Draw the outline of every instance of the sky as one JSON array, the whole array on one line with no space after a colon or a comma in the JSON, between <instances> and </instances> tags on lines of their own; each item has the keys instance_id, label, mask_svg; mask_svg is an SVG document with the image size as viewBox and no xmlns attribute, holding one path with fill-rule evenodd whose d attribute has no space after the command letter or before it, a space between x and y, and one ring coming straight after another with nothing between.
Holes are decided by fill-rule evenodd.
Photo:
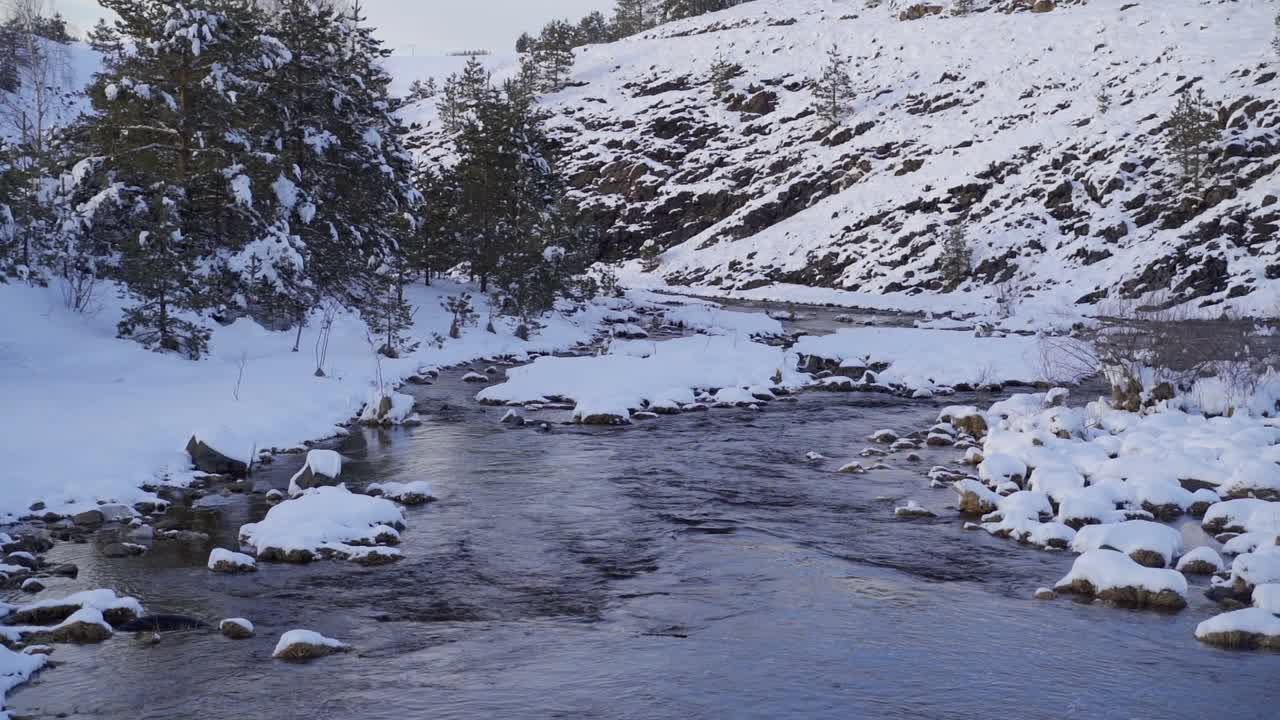
<instances>
[{"instance_id":1,"label":"sky","mask_svg":"<svg viewBox=\"0 0 1280 720\"><path fill-rule=\"evenodd\" d=\"M453 50L470 49L486 49L498 52L510 51L522 31L536 32L546 22L555 18L577 19L593 10L610 11L615 0L363 0L366 13L371 23L379 28L381 38L398 54L437 55ZM80 30L90 28L103 13L95 0L46 0Z\"/></svg>"}]
</instances>

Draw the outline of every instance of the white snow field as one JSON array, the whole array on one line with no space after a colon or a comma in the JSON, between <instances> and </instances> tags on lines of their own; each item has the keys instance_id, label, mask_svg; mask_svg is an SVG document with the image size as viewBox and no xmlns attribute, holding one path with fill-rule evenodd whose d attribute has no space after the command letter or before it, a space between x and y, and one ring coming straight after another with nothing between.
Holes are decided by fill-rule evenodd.
<instances>
[{"instance_id":1,"label":"white snow field","mask_svg":"<svg viewBox=\"0 0 1280 720\"><path fill-rule=\"evenodd\" d=\"M476 396L482 402L499 404L508 403L548 402L552 396L566 398L576 403L575 416L581 419L609 416L628 421L632 411L660 401L672 401L682 406L696 402L697 391L730 390L719 402L750 403L756 399L746 388L772 386L772 378L780 374L782 388L799 388L810 378L795 371L795 354L734 336L712 335L689 337L651 343L636 341L612 345L608 354L594 357L541 357L528 366L509 369L507 382L484 389Z\"/></svg>"},{"instance_id":2,"label":"white snow field","mask_svg":"<svg viewBox=\"0 0 1280 720\"><path fill-rule=\"evenodd\" d=\"M315 377L315 319L304 331L299 353L292 352L294 332L269 332L246 318L214 330L207 359L197 362L145 350L132 341L115 338L120 305L111 286L100 289L97 311L83 316L66 310L57 288L34 288L11 282L0 286L0 398L0 437L4 437L4 461L0 466L0 520L15 520L37 501L46 502L48 510L67 515L95 507L99 499L131 504L150 497L139 487L145 483L183 482L190 477L190 460L183 448L194 433L223 453L246 462L256 453L272 448L289 448L339 433L337 425L356 416L368 399L379 369L360 319L340 314L334 325L323 379ZM607 308L598 305L574 316L550 315L544 328L527 343L512 336L512 328L500 320L497 335L469 326L460 340L446 340L442 349L429 342L434 334L446 337L451 318L439 307L441 299L473 288L441 280L431 287L409 287L409 300L418 310L411 336L424 342L403 360L381 360L382 378L390 387L424 367L440 367L480 357L566 349L593 336ZM487 313L484 299L476 294L478 312Z\"/></svg>"},{"instance_id":3,"label":"white snow field","mask_svg":"<svg viewBox=\"0 0 1280 720\"><path fill-rule=\"evenodd\" d=\"M963 332L924 329L859 327L842 329L830 335L802 337L793 349L802 355L837 361L844 367L867 367L880 363L888 364L888 369L874 374L878 383L926 389L962 384L977 385L1011 382L1034 383L1042 378L1040 341L1034 337L1017 336L982 338Z\"/></svg>"}]
</instances>

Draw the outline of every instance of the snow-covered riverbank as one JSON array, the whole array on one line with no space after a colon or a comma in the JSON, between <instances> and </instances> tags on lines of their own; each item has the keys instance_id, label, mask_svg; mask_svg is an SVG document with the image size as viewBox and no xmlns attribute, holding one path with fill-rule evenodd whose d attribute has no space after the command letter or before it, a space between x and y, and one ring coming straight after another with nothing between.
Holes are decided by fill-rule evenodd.
<instances>
[{"instance_id":1,"label":"snow-covered riverbank","mask_svg":"<svg viewBox=\"0 0 1280 720\"><path fill-rule=\"evenodd\" d=\"M341 313L334 322L323 378L315 377L315 323L304 331L299 352L293 352L294 332L269 332L246 318L214 331L209 359L198 362L147 351L130 341L114 337L119 303L107 290L100 293L101 308L86 316L67 311L56 289L31 288L20 284L0 285L4 320L0 335L0 443L6 448L0 470L0 522L32 513L33 503L45 503L41 511L73 516L105 499L129 505L149 498L141 485L189 477L191 462L184 448L192 434L218 438L221 451L247 460L258 450L293 447L340 432L339 424L359 414L380 374L388 390L423 368L440 367L483 357L563 350L593 337L610 309L602 302L574 315L557 314L546 319L546 326L527 342L514 337L510 325L498 319L496 335L484 331L485 299L476 292L480 326L464 328L461 340L447 339L451 316L439 307L443 298L473 289L456 283L439 282L432 287L410 287L409 300L417 309L411 336L421 344L402 359L377 361L359 318Z\"/></svg>"}]
</instances>

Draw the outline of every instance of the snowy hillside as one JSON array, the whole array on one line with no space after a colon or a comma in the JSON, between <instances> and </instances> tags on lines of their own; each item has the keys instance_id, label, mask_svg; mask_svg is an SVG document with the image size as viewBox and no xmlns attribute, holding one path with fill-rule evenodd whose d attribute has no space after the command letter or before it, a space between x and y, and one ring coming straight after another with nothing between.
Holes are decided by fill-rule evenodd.
<instances>
[{"instance_id":1,"label":"snowy hillside","mask_svg":"<svg viewBox=\"0 0 1280 720\"><path fill-rule=\"evenodd\" d=\"M87 108L87 101L79 91L90 81L101 65L101 56L83 43L75 42L64 45L45 40L40 41L45 54L39 67L34 69L25 65L18 69L16 78L20 87L12 93L0 88L0 141L18 141L39 126L44 135L71 122ZM42 78L46 92L37 94L35 87Z\"/></svg>"},{"instance_id":2,"label":"snowy hillside","mask_svg":"<svg viewBox=\"0 0 1280 720\"><path fill-rule=\"evenodd\" d=\"M1204 306L1223 302L1252 313L1274 308L1280 276L1280 173L1279 63L1271 46L1276 3L1262 2L1088 0L1030 13L1030 3L1002 3L962 17L911 12L864 0L759 0L722 12L674 23L623 41L580 49L571 87L547 99L575 194L605 228L617 255L636 259L647 242L663 251L655 280L729 290L787 283L879 293L940 291L938 264L942 231L967 213L975 273L963 290L976 300L1011 278L1019 289L1068 304L1163 291ZM1164 144L1178 92L1200 86L1218 113L1222 137L1201 194L1182 194ZM829 133L812 112L811 84L833 44L849 57L857 97L845 126ZM718 54L740 67L730 99L716 100L709 71ZM424 123L434 115L429 100L407 111ZM1104 114L1096 98L1104 88L1112 101ZM432 145L429 123L418 142Z\"/></svg>"}]
</instances>

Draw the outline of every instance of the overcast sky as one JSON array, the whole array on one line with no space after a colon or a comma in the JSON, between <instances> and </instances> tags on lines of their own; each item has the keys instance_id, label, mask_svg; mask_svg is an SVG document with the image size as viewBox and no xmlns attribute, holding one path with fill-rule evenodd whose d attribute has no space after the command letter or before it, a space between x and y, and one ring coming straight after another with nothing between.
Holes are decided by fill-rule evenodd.
<instances>
[{"instance_id":1,"label":"overcast sky","mask_svg":"<svg viewBox=\"0 0 1280 720\"><path fill-rule=\"evenodd\" d=\"M364 0L364 7L371 23L379 28L381 37L399 54L440 54L451 50L484 48L497 52L510 52L520 31L537 31L547 20L559 17L575 20L593 10L609 11L614 0ZM89 28L103 14L95 0L48 0L53 7L61 12L81 30Z\"/></svg>"}]
</instances>

